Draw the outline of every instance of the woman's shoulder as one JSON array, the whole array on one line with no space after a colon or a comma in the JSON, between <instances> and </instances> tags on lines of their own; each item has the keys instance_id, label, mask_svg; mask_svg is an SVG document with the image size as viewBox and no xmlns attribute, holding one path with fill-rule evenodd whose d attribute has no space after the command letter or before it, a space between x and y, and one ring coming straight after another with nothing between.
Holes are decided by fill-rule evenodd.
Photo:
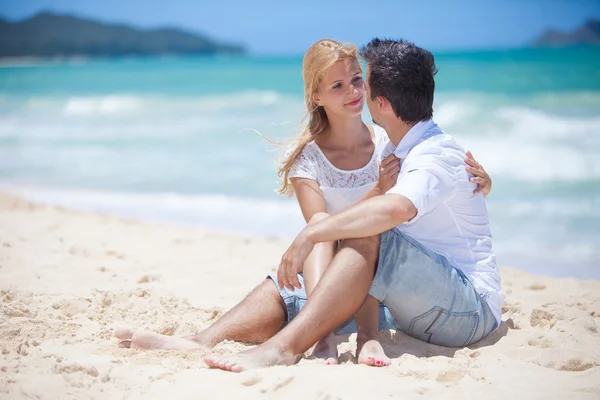
<instances>
[{"instance_id":1,"label":"woman's shoulder","mask_svg":"<svg viewBox=\"0 0 600 400\"><path fill-rule=\"evenodd\" d=\"M295 144L289 147L285 155L285 159L287 160L295 155L295 159L290 168L289 177L307 178L319 181L321 174L321 166L319 162L318 152L316 148L316 143L312 141L305 145L301 152L297 154L296 153L299 144Z\"/></svg>"},{"instance_id":2,"label":"woman's shoulder","mask_svg":"<svg viewBox=\"0 0 600 400\"><path fill-rule=\"evenodd\" d=\"M309 162L314 160L315 156L318 152L316 150L316 143L313 141L309 141L304 147L301 151L296 158L295 162ZM295 153L299 145L297 143L293 143L293 144L289 146L285 153L285 159L287 159Z\"/></svg>"}]
</instances>

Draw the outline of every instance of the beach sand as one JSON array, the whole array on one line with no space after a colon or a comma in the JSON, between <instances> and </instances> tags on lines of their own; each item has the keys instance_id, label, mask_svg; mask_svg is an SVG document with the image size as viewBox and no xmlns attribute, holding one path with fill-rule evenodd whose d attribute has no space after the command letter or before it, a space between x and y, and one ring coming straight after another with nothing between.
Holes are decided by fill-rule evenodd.
<instances>
[{"instance_id":1,"label":"beach sand","mask_svg":"<svg viewBox=\"0 0 600 400\"><path fill-rule=\"evenodd\" d=\"M411 398L546 399L600 399L600 281L543 277L508 268L501 269L506 301L501 327L491 336L468 348L450 349L427 344L400 333L385 333L384 347L394 363L383 369L355 365L355 336L340 337L341 366L327 366L305 358L295 367L275 367L236 374L206 368L202 360L207 351L185 352L147 351L118 348L113 332L115 327L128 326L174 335L191 334L207 327L274 269L288 242L282 240L205 232L192 228L136 221L30 203L7 194L0 195L0 399L114 399L299 398L306 399ZM210 352L226 354L244 349L244 345L224 341Z\"/></svg>"}]
</instances>

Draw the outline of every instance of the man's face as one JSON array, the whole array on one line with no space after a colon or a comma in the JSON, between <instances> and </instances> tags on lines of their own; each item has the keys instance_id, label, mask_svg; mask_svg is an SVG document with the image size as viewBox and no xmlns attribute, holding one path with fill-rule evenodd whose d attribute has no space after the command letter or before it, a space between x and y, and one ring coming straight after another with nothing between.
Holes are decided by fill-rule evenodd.
<instances>
[{"instance_id":1,"label":"man's face","mask_svg":"<svg viewBox=\"0 0 600 400\"><path fill-rule=\"evenodd\" d=\"M371 91L369 83L370 81L370 66L367 66L365 83L366 89L366 102L374 123L381 126L378 111L377 103L377 99L371 99Z\"/></svg>"}]
</instances>

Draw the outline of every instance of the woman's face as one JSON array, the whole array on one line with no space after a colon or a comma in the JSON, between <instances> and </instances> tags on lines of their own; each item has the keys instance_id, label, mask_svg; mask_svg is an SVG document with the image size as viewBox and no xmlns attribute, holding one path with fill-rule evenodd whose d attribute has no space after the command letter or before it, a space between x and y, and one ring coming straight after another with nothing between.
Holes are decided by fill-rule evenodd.
<instances>
[{"instance_id":1,"label":"woman's face","mask_svg":"<svg viewBox=\"0 0 600 400\"><path fill-rule=\"evenodd\" d=\"M362 74L357 61L353 60L344 60L336 62L325 74L317 92L313 96L313 100L318 104L324 107L327 112L350 117L354 117L362 113L366 91L365 85Z\"/></svg>"}]
</instances>

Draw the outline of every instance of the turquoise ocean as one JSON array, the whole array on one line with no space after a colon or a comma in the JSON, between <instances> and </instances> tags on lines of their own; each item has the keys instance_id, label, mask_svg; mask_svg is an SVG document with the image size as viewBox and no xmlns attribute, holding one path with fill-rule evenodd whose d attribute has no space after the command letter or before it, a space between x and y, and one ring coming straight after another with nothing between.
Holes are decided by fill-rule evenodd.
<instances>
[{"instance_id":1,"label":"turquoise ocean","mask_svg":"<svg viewBox=\"0 0 600 400\"><path fill-rule=\"evenodd\" d=\"M33 200L123 216L197 226L214 230L292 238L304 225L296 201L277 194L276 151L251 128L282 142L298 134L303 116L301 57L209 57L139 58L32 62L0 66L0 189L13 191ZM474 154L494 179L493 190L487 201L498 264L548 275L600 278L600 48L596 48L528 49L435 53L438 70L434 116L437 123ZM372 120L365 108L364 121Z\"/></svg>"}]
</instances>

